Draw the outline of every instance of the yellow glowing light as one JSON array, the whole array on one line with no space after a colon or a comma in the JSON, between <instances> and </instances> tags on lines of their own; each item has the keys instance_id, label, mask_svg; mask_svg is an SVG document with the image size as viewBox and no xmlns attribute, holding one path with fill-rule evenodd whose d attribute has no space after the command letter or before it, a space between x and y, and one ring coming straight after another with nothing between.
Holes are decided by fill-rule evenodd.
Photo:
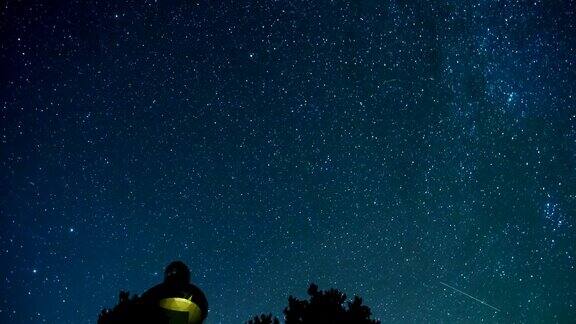
<instances>
[{"instance_id":1,"label":"yellow glowing light","mask_svg":"<svg viewBox=\"0 0 576 324\"><path fill-rule=\"evenodd\" d=\"M193 302L189 299L175 297L171 298L166 298L159 301L159 306L166 310L170 311L169 314L171 318L170 323L173 324L180 324L181 321L179 319L186 313L188 314L187 319L188 319L187 324L197 324L201 323L202 316L200 308Z\"/></svg>"}]
</instances>

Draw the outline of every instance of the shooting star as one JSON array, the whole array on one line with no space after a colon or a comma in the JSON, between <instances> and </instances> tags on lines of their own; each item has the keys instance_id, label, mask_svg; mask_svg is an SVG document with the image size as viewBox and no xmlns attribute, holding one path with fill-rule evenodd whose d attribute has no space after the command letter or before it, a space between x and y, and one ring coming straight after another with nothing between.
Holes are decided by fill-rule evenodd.
<instances>
[{"instance_id":1,"label":"shooting star","mask_svg":"<svg viewBox=\"0 0 576 324\"><path fill-rule=\"evenodd\" d=\"M470 298L478 302L495 310L498 312L502 312L501 311L500 309L489 304L484 301L479 299L464 292L450 285L443 282L441 282L439 283L453 290Z\"/></svg>"},{"instance_id":2,"label":"shooting star","mask_svg":"<svg viewBox=\"0 0 576 324\"><path fill-rule=\"evenodd\" d=\"M400 81L397 79L388 79L390 80L385 80L381 83L384 84Z\"/></svg>"}]
</instances>

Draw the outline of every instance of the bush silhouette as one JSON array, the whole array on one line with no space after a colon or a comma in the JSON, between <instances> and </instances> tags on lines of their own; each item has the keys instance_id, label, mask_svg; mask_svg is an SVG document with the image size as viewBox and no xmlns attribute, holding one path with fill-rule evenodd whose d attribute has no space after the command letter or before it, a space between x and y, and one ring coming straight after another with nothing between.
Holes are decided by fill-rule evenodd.
<instances>
[{"instance_id":1,"label":"bush silhouette","mask_svg":"<svg viewBox=\"0 0 576 324\"><path fill-rule=\"evenodd\" d=\"M309 300L300 300L292 296L288 297L288 306L284 309L285 321L286 324L316 324L320 323L331 324L340 324L349 323L362 324L380 324L379 320L370 319L371 311L369 307L362 304L362 299L356 295L352 301L346 301L347 295L336 289L332 289L325 291L319 290L317 285L311 284L308 289ZM279 319L270 315L261 315L248 321L248 324L279 324Z\"/></svg>"},{"instance_id":2,"label":"bush silhouette","mask_svg":"<svg viewBox=\"0 0 576 324\"><path fill-rule=\"evenodd\" d=\"M159 307L152 306L144 304L136 294L130 297L128 292L121 291L119 295L119 303L112 309L104 309L101 313L98 319L98 324L138 324L143 323L168 324L169 320Z\"/></svg>"},{"instance_id":3,"label":"bush silhouette","mask_svg":"<svg viewBox=\"0 0 576 324\"><path fill-rule=\"evenodd\" d=\"M278 319L271 314L262 314L262 315L254 317L254 318L248 321L248 324L278 324L280 323Z\"/></svg>"}]
</instances>

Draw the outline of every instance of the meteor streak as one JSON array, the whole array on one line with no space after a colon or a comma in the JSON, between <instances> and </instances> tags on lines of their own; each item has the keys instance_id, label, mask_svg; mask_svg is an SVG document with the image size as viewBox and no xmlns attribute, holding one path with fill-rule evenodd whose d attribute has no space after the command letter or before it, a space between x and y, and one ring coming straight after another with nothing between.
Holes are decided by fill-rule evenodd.
<instances>
[{"instance_id":1,"label":"meteor streak","mask_svg":"<svg viewBox=\"0 0 576 324\"><path fill-rule=\"evenodd\" d=\"M500 309L489 304L484 301L479 299L464 292L450 285L443 282L441 282L439 283L453 290L470 298L474 300L499 312L501 311Z\"/></svg>"}]
</instances>

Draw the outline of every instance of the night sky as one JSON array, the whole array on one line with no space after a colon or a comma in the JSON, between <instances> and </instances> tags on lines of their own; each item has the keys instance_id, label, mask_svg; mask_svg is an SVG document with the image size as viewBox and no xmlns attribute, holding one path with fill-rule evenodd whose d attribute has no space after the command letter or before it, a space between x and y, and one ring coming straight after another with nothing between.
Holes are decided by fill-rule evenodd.
<instances>
[{"instance_id":1,"label":"night sky","mask_svg":"<svg viewBox=\"0 0 576 324\"><path fill-rule=\"evenodd\" d=\"M3 1L0 14L0 323L95 323L101 308L114 306L120 289L139 294L161 281L164 266L177 258L191 267L193 281L205 291L210 303L209 323L242 323L258 313L281 315L289 294L304 298L309 282L359 295L383 323L572 322L576 317L576 3L572 1L416 1L412 0L342 1L261 0L255 1L186 0L164 1ZM444 284L466 292L500 311L455 291Z\"/></svg>"}]
</instances>

